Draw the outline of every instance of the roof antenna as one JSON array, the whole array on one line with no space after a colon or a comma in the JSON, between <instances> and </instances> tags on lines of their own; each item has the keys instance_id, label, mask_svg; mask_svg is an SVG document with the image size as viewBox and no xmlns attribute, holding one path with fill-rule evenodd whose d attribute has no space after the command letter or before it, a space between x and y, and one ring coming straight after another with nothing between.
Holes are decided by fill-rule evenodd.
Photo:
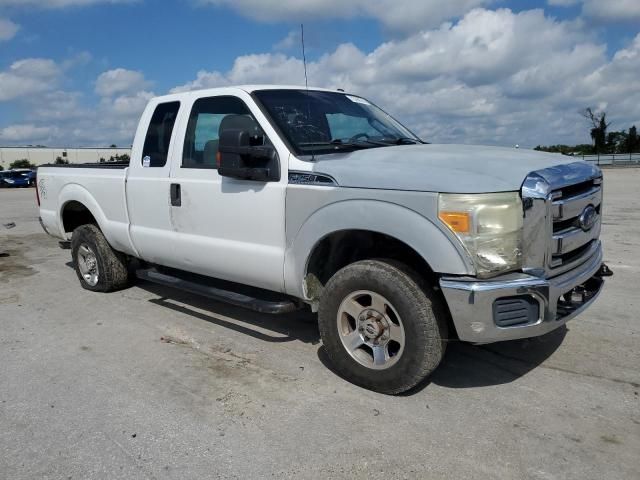
<instances>
[{"instance_id":1,"label":"roof antenna","mask_svg":"<svg viewBox=\"0 0 640 480\"><path fill-rule=\"evenodd\" d=\"M305 86L308 93L308 80L307 76L306 57L305 51L304 36L304 26L301 22L301 40L302 46L303 62L304 68L305 82Z\"/></svg>"},{"instance_id":2,"label":"roof antenna","mask_svg":"<svg viewBox=\"0 0 640 480\"><path fill-rule=\"evenodd\" d=\"M309 100L309 93L307 72L306 59L305 45L304 40L304 25L305 24L301 23L301 39L303 60L305 81L306 94L307 104L307 108L308 112L307 113L309 123L311 120L311 108ZM311 153L311 161L314 162L315 160L315 156L314 151L312 146Z\"/></svg>"}]
</instances>

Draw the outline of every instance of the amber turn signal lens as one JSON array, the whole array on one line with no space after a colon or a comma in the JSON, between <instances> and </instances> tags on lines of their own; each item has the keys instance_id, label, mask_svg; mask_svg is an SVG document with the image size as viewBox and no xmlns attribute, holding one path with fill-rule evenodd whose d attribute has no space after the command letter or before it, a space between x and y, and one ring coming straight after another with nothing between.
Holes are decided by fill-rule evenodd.
<instances>
[{"instance_id":1,"label":"amber turn signal lens","mask_svg":"<svg viewBox=\"0 0 640 480\"><path fill-rule=\"evenodd\" d=\"M470 233L470 217L468 213L464 212L439 212L439 218L456 233Z\"/></svg>"}]
</instances>

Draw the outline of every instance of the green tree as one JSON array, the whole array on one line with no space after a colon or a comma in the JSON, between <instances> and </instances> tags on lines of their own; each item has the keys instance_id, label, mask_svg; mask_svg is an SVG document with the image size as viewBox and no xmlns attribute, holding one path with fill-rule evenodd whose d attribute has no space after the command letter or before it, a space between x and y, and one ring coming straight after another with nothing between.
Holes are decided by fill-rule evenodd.
<instances>
[{"instance_id":1,"label":"green tree","mask_svg":"<svg viewBox=\"0 0 640 480\"><path fill-rule=\"evenodd\" d=\"M53 162L57 165L62 165L69 164L69 161L66 159L59 156L57 156L55 162Z\"/></svg>"},{"instance_id":2,"label":"green tree","mask_svg":"<svg viewBox=\"0 0 640 480\"><path fill-rule=\"evenodd\" d=\"M131 157L127 154L123 154L121 155L117 154L114 156L110 156L109 161L110 162L129 162Z\"/></svg>"},{"instance_id":3,"label":"green tree","mask_svg":"<svg viewBox=\"0 0 640 480\"><path fill-rule=\"evenodd\" d=\"M596 113L591 109L593 108L587 107L582 114L590 123L592 127L590 133L594 145L595 153L599 154L604 152L606 146L607 134L607 130L610 125L611 124L606 122L606 112Z\"/></svg>"},{"instance_id":4,"label":"green tree","mask_svg":"<svg viewBox=\"0 0 640 480\"><path fill-rule=\"evenodd\" d=\"M629 130L626 141L625 148L625 153L635 153L640 151L640 140L638 136L636 127L634 124Z\"/></svg>"},{"instance_id":5,"label":"green tree","mask_svg":"<svg viewBox=\"0 0 640 480\"><path fill-rule=\"evenodd\" d=\"M608 133L606 139L605 147L604 149L606 153L624 153L627 141L627 133L624 131L614 131Z\"/></svg>"},{"instance_id":6,"label":"green tree","mask_svg":"<svg viewBox=\"0 0 640 480\"><path fill-rule=\"evenodd\" d=\"M35 168L35 164L29 163L31 162L27 159L18 159L11 163L9 167L11 169L18 169L22 168L27 169L31 169Z\"/></svg>"}]
</instances>

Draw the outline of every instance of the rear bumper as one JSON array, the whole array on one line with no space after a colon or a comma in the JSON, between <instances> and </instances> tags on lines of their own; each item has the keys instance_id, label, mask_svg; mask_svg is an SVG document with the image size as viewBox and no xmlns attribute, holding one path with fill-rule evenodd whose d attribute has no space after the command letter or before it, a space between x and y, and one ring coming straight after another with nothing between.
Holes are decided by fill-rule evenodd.
<instances>
[{"instance_id":1,"label":"rear bumper","mask_svg":"<svg viewBox=\"0 0 640 480\"><path fill-rule=\"evenodd\" d=\"M513 274L488 281L480 281L476 279L441 278L440 285L450 310L460 340L476 343L485 343L539 336L558 328L590 306L601 292L604 282L598 274L603 258L601 244L596 253L582 265L557 277L546 279L524 274ZM530 299L539 306L536 317L525 323L506 327L497 326L494 316L494 302L510 297ZM585 290L588 294L580 301L568 304L564 302L558 303L562 296L580 285L585 285Z\"/></svg>"}]
</instances>

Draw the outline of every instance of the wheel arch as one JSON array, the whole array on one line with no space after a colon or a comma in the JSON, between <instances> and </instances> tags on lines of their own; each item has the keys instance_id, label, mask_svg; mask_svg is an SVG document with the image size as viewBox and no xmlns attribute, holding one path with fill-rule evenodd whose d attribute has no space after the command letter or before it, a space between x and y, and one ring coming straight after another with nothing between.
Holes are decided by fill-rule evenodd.
<instances>
[{"instance_id":1,"label":"wheel arch","mask_svg":"<svg viewBox=\"0 0 640 480\"><path fill-rule=\"evenodd\" d=\"M58 198L58 205L60 205L58 215L58 226L61 238L70 239L73 230L67 230L67 228L80 226L82 224L91 223L96 225L101 231L110 245L116 250L127 253L131 252L131 247L127 240L126 232L128 228L127 224L111 221L107 217L94 196L85 188L78 184L73 183L66 185L60 192ZM72 209L82 212L79 220L89 220L85 223L80 223L71 221L65 222L65 213L68 214Z\"/></svg>"},{"instance_id":2,"label":"wheel arch","mask_svg":"<svg viewBox=\"0 0 640 480\"><path fill-rule=\"evenodd\" d=\"M413 210L400 205L378 200L347 200L330 204L316 211L305 221L288 247L285 256L285 285L287 293L309 300L316 298L315 290L322 287L322 279L318 278L319 283L309 284L308 273L315 268L326 252L327 243L344 241L351 244L359 238L382 242L381 247L371 250L373 257L390 257L385 254L385 247L390 245L393 250L404 249L402 255L417 262L418 266L408 265L415 269L422 269L425 274L445 273L462 275L473 273L473 268L464 254L441 229L428 219ZM341 268L343 261L337 261L329 270L334 274L336 266ZM372 256L356 258L356 262ZM333 261L330 256L328 262Z\"/></svg>"},{"instance_id":3,"label":"wheel arch","mask_svg":"<svg viewBox=\"0 0 640 480\"><path fill-rule=\"evenodd\" d=\"M107 220L105 215L98 203L88 190L84 187L78 184L73 183L65 185L59 194L58 202L59 208L59 227L62 234L67 239L72 231L66 228L72 226L74 222L68 216L74 212L80 212L88 218L91 217L94 221L88 223L95 223L105 235L105 227Z\"/></svg>"},{"instance_id":4,"label":"wheel arch","mask_svg":"<svg viewBox=\"0 0 640 480\"><path fill-rule=\"evenodd\" d=\"M87 224L94 224L99 226L94 214L82 202L75 200L70 200L62 205L60 216L62 228L65 234L71 233L79 226Z\"/></svg>"}]
</instances>

